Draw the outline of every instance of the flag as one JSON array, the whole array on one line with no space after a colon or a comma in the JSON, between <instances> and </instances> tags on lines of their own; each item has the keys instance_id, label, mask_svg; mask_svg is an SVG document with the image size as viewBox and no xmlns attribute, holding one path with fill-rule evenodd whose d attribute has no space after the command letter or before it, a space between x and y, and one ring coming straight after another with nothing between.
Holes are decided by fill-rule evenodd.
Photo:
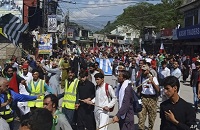
<instances>
[{"instance_id":1,"label":"flag","mask_svg":"<svg viewBox=\"0 0 200 130\"><path fill-rule=\"evenodd\" d=\"M159 53L164 53L164 46L162 42L160 48Z\"/></svg>"},{"instance_id":2,"label":"flag","mask_svg":"<svg viewBox=\"0 0 200 130\"><path fill-rule=\"evenodd\" d=\"M144 48L143 49L142 53L145 54L146 54L146 52Z\"/></svg>"},{"instance_id":3,"label":"flag","mask_svg":"<svg viewBox=\"0 0 200 130\"><path fill-rule=\"evenodd\" d=\"M4 30L2 31L6 38L8 38L12 43L13 41L13 44L17 46L18 44L21 33L25 31L27 29L28 25L29 24L22 24L20 19L14 15L10 13L5 15L1 17L0 18L0 27Z\"/></svg>"}]
</instances>

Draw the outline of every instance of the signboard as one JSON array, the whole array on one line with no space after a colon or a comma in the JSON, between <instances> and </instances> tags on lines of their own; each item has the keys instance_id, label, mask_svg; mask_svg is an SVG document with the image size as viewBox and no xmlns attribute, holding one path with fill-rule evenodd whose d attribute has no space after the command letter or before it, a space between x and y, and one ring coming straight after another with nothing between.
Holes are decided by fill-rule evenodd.
<instances>
[{"instance_id":1,"label":"signboard","mask_svg":"<svg viewBox=\"0 0 200 130\"><path fill-rule=\"evenodd\" d=\"M52 50L52 38L51 34L40 34L42 35L38 35L39 47L38 45L39 49L38 54L50 54Z\"/></svg>"},{"instance_id":2,"label":"signboard","mask_svg":"<svg viewBox=\"0 0 200 130\"><path fill-rule=\"evenodd\" d=\"M48 15L48 32L57 32L57 22L56 15Z\"/></svg>"},{"instance_id":3,"label":"signboard","mask_svg":"<svg viewBox=\"0 0 200 130\"><path fill-rule=\"evenodd\" d=\"M12 13L14 15L18 17L22 20L23 5L23 0L0 0L0 17L6 14Z\"/></svg>"},{"instance_id":4,"label":"signboard","mask_svg":"<svg viewBox=\"0 0 200 130\"><path fill-rule=\"evenodd\" d=\"M67 28L67 38L73 38L74 36L74 29L72 28Z\"/></svg>"},{"instance_id":5,"label":"signboard","mask_svg":"<svg viewBox=\"0 0 200 130\"><path fill-rule=\"evenodd\" d=\"M200 25L196 25L194 26L183 28L177 29L177 31L175 32L172 33L176 33L178 39L189 39L200 38Z\"/></svg>"},{"instance_id":6,"label":"signboard","mask_svg":"<svg viewBox=\"0 0 200 130\"><path fill-rule=\"evenodd\" d=\"M113 67L112 69L113 58L96 58L96 62L100 63L99 64L99 68L103 70L105 76L106 75L112 75L112 71Z\"/></svg>"}]
</instances>

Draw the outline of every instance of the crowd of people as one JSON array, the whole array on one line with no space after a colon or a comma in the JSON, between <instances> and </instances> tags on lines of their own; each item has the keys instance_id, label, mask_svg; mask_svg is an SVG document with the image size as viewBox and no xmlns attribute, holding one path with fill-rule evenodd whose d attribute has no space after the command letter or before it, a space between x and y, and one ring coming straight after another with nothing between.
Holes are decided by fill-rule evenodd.
<instances>
[{"instance_id":1,"label":"crowd of people","mask_svg":"<svg viewBox=\"0 0 200 130\"><path fill-rule=\"evenodd\" d=\"M115 53L115 52L108 53L104 52L96 53L83 53L79 55L75 53L58 52L57 56L35 58L30 56L24 57L20 61L14 56L1 67L0 88L0 130L13 130L15 126L14 121L18 119L21 124L19 130L94 130L98 129L103 130L108 130L108 124L118 122L120 130L135 130L134 121L134 115L138 114L138 130L145 130L145 123L147 115L148 117L148 130L153 130L157 113L158 98L161 97L162 101L160 108L160 117L161 119L160 130L194 130L197 128L196 121L196 112L198 111L200 94L200 60L198 55L192 58L188 56L173 55L161 53L157 55L142 53L136 53L129 51ZM100 63L96 60L97 58L104 59L113 58L112 67L112 76L117 77L116 84L112 85L105 82L105 76ZM194 102L193 106L180 97L180 81L186 82L190 76L190 86L193 88ZM134 113L134 106L133 90L137 87L136 92L142 103L142 109L139 113ZM116 105L114 104L118 104L117 114L113 117L111 123L109 120L110 113Z\"/></svg>"}]
</instances>

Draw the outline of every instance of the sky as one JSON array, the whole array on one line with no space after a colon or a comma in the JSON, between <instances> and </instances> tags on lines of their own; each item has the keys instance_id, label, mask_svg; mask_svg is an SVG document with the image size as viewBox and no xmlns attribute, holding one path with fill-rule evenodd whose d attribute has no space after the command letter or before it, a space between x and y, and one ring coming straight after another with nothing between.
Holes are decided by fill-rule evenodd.
<instances>
[{"instance_id":1,"label":"sky","mask_svg":"<svg viewBox=\"0 0 200 130\"><path fill-rule=\"evenodd\" d=\"M101 29L105 26L108 21L114 21L118 15L122 14L124 9L129 6L141 2L145 1L151 3L155 4L160 3L160 0L70 0L61 0L62 2L59 2L59 7L65 12L69 11L69 17L70 21L71 21L87 26L89 26ZM67 1L68 2L63 2L65 1Z\"/></svg>"}]
</instances>

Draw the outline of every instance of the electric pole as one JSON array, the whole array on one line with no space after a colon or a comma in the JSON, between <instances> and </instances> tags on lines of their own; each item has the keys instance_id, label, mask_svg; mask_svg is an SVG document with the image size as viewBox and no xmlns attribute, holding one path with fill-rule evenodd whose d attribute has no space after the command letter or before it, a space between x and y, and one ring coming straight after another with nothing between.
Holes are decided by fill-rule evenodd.
<instances>
[{"instance_id":1,"label":"electric pole","mask_svg":"<svg viewBox=\"0 0 200 130\"><path fill-rule=\"evenodd\" d=\"M48 8L49 3L48 0L43 0L43 10L42 14L43 18L43 34L47 34L48 32L48 10L49 6Z\"/></svg>"}]
</instances>

